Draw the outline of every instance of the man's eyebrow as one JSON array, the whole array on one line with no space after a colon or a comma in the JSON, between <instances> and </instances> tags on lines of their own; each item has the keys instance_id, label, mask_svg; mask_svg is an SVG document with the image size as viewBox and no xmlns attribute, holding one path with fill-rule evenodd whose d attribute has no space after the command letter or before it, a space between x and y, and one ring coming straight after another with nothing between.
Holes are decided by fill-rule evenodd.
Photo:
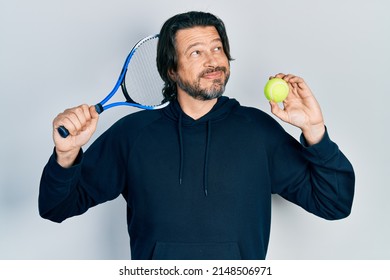
<instances>
[{"instance_id":1,"label":"man's eyebrow","mask_svg":"<svg viewBox=\"0 0 390 280\"><path fill-rule=\"evenodd\" d=\"M187 53L190 49L199 45L204 45L204 43L199 42L195 42L197 43L194 43L190 45L186 48L185 53ZM216 38L212 40L211 43L220 42L221 42L223 41L219 38Z\"/></svg>"}]
</instances>

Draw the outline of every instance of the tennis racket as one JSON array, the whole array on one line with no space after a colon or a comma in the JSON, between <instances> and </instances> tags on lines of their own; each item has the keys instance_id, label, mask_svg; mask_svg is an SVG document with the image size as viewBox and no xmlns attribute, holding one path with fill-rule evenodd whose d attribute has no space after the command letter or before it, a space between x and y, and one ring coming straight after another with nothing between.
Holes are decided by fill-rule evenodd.
<instances>
[{"instance_id":1,"label":"tennis racket","mask_svg":"<svg viewBox=\"0 0 390 280\"><path fill-rule=\"evenodd\" d=\"M162 92L163 86L164 84L158 72L156 62L156 57L158 38L158 34L156 35L146 37L139 41L131 50L126 59L118 79L113 89L102 101L95 105L96 111L100 114L107 109L118 106L130 106L148 110L152 110L165 107L170 102L164 102ZM106 104L115 94L118 90L120 86L126 101ZM61 126L57 128L59 133L65 139L70 133L64 126Z\"/></svg>"}]
</instances>

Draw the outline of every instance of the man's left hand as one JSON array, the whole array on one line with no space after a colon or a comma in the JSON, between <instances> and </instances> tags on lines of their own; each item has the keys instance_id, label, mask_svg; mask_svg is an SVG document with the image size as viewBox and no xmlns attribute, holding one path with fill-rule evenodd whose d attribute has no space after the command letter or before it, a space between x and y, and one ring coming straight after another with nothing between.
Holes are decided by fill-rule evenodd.
<instances>
[{"instance_id":1,"label":"man's left hand","mask_svg":"<svg viewBox=\"0 0 390 280\"><path fill-rule=\"evenodd\" d=\"M323 117L320 106L310 89L302 78L291 74L286 74L280 73L269 78L275 78L275 77L284 79L289 84L289 93L287 97L283 102L283 108L280 108L277 103L270 101L271 109L272 113L283 121L293 125L301 129L304 136L308 144L311 145L318 143L322 138L325 132L325 127Z\"/></svg>"}]
</instances>

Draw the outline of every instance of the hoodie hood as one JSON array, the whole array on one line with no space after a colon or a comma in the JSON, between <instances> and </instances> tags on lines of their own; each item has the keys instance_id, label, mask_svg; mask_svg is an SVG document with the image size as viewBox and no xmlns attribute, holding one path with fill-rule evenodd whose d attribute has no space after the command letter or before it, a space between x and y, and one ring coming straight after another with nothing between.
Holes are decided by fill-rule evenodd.
<instances>
[{"instance_id":1,"label":"hoodie hood","mask_svg":"<svg viewBox=\"0 0 390 280\"><path fill-rule=\"evenodd\" d=\"M195 120L185 114L182 110L177 100L171 102L168 106L164 108L164 113L171 119L176 122L179 122L180 118L183 126L190 126L204 123L210 121L217 121L226 118L228 114L232 111L233 108L239 106L239 102L234 99L231 99L227 97L221 96L223 97L218 98L217 102L211 110L205 115L199 119Z\"/></svg>"},{"instance_id":2,"label":"hoodie hood","mask_svg":"<svg viewBox=\"0 0 390 280\"><path fill-rule=\"evenodd\" d=\"M182 184L182 177L184 165L184 150L183 137L183 127L188 127L202 125L207 125L206 144L204 158L203 181L203 188L206 197L208 194L208 157L209 153L211 136L212 132L212 126L214 122L221 120L225 118L231 113L233 109L239 106L239 102L234 99L231 99L227 97L219 97L217 102L211 110L205 115L199 119L195 120L184 113L179 104L177 100L173 101L165 108L163 110L167 117L176 123L177 123L180 156L179 179L179 184Z\"/></svg>"}]
</instances>

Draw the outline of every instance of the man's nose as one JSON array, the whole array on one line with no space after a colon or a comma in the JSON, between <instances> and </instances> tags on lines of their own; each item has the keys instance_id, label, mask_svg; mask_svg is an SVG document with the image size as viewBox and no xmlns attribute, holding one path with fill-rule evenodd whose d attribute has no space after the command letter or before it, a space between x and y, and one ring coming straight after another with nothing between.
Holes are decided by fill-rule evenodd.
<instances>
[{"instance_id":1,"label":"man's nose","mask_svg":"<svg viewBox=\"0 0 390 280\"><path fill-rule=\"evenodd\" d=\"M205 61L204 66L207 67L214 67L218 66L218 62L217 60L212 53L206 53L205 56Z\"/></svg>"}]
</instances>

